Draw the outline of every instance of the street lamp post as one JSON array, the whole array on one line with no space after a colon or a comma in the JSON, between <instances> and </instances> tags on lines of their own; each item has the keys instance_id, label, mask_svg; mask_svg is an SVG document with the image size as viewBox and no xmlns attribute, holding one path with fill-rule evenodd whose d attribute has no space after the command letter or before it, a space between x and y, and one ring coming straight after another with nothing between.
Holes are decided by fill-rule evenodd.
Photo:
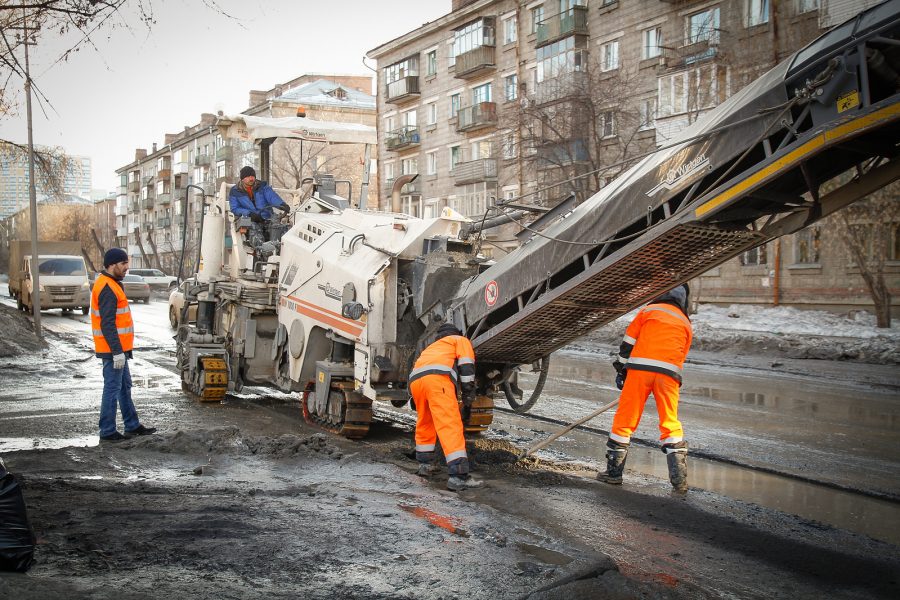
<instances>
[{"instance_id":1,"label":"street lamp post","mask_svg":"<svg viewBox=\"0 0 900 600\"><path fill-rule=\"evenodd\" d=\"M25 54L25 81L29 170L29 195L31 238L31 267L32 289L31 299L35 332L38 338L42 340L39 268L37 214L35 170L32 119L31 90L32 85L30 75L28 46L29 46L27 22L27 14L23 5L23 38Z\"/></svg>"}]
</instances>

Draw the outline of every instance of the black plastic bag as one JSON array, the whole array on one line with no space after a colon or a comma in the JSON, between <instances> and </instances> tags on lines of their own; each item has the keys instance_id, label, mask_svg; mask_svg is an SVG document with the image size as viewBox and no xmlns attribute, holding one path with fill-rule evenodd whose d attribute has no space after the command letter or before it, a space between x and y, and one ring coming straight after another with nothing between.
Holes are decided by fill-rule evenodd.
<instances>
[{"instance_id":1,"label":"black plastic bag","mask_svg":"<svg viewBox=\"0 0 900 600\"><path fill-rule=\"evenodd\" d=\"M35 538L27 518L25 502L21 488L15 476L7 472L0 462L0 571L26 572L33 564L34 558Z\"/></svg>"}]
</instances>

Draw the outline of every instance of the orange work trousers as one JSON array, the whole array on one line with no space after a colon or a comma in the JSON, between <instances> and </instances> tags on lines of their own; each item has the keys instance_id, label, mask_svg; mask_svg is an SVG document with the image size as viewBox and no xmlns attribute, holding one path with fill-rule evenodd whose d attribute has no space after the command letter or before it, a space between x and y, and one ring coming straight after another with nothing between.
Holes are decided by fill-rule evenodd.
<instances>
[{"instance_id":1,"label":"orange work trousers","mask_svg":"<svg viewBox=\"0 0 900 600\"><path fill-rule=\"evenodd\" d=\"M447 375L432 374L424 376L412 382L410 388L417 412L417 421L415 435L416 451L433 451L438 438L448 463L459 458L467 458L463 425L454 385Z\"/></svg>"},{"instance_id":2,"label":"orange work trousers","mask_svg":"<svg viewBox=\"0 0 900 600\"><path fill-rule=\"evenodd\" d=\"M670 376L653 372L629 369L620 397L620 403L613 419L610 438L620 443L627 444L639 424L647 398L651 392L655 398L659 419L660 438L663 444L679 442L683 440L683 430L677 414L679 395L679 383Z\"/></svg>"}]
</instances>

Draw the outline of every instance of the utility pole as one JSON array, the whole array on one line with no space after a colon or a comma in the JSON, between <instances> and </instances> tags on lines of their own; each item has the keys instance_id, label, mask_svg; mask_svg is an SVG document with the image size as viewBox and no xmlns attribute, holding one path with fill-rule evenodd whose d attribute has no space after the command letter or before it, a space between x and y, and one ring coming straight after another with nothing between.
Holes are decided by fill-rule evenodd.
<instances>
[{"instance_id":1,"label":"utility pole","mask_svg":"<svg viewBox=\"0 0 900 600\"><path fill-rule=\"evenodd\" d=\"M27 25L27 13L24 4L22 8L23 14L23 42L25 54L25 81L27 124L29 171L29 194L31 237L31 262L30 267L32 282L32 290L31 299L32 303L34 328L38 339L42 339L40 293L38 241L36 187L32 118L30 69L28 48L29 44L29 33Z\"/></svg>"}]
</instances>

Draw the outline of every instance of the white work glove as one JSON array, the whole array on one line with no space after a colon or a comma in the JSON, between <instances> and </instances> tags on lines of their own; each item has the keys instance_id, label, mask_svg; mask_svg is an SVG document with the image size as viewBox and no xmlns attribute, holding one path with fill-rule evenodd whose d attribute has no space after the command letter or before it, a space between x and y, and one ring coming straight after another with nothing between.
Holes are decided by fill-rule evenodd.
<instances>
[{"instance_id":1,"label":"white work glove","mask_svg":"<svg viewBox=\"0 0 900 600\"><path fill-rule=\"evenodd\" d=\"M124 353L113 355L113 365L115 370L120 370L124 368L126 363L126 355Z\"/></svg>"}]
</instances>

